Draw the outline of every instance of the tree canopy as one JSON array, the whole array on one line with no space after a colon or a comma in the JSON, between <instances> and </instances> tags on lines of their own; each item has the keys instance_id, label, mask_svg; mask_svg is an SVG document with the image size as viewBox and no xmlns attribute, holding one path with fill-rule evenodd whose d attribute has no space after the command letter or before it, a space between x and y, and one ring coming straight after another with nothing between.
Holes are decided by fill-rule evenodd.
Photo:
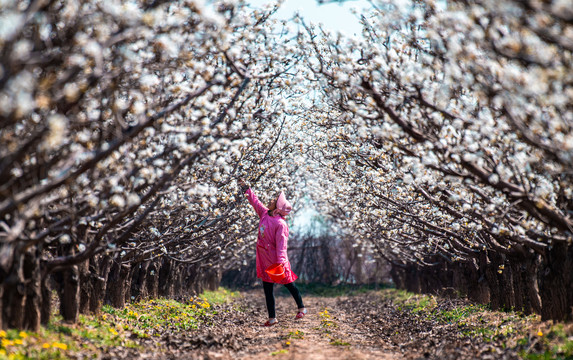
<instances>
[{"instance_id":1,"label":"tree canopy","mask_svg":"<svg viewBox=\"0 0 573 360\"><path fill-rule=\"evenodd\" d=\"M363 31L360 37L345 37L296 17L289 21L273 18L279 4L256 10L243 1L65 1L30 1L7 1L0 5L0 272L4 326L35 327L43 317L14 310L47 302L41 290L51 273L64 275L60 290L79 302L82 287L115 277L136 281L135 270L149 274L149 263L168 272L187 268L178 281L191 281L202 274L237 268L253 257L254 220L238 188L237 178L245 178L265 200L282 188L300 211L303 197L332 223L333 231L350 240L373 261L392 265L396 282L414 270L425 283L424 274L449 274L436 286L471 286L488 283L476 297L502 307L516 306L554 319L570 318L573 301L572 243L573 155L573 4L564 0L550 2L495 0L435 2L374 1L370 10L360 15ZM65 285L78 276L81 280L71 290Z\"/></svg>"}]
</instances>

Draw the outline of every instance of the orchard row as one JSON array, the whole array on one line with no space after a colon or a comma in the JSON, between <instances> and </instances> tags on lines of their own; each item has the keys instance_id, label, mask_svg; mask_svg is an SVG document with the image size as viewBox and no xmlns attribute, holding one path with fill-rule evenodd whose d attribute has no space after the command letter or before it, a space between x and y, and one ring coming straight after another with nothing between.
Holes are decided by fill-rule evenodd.
<instances>
[{"instance_id":1,"label":"orchard row","mask_svg":"<svg viewBox=\"0 0 573 360\"><path fill-rule=\"evenodd\" d=\"M299 211L306 203L329 217L333 231L352 242L370 262L391 263L395 283L412 290L431 291L453 287L495 307L513 307L554 319L570 318L573 295L571 230L573 141L572 39L572 5L556 0L553 4L512 1L476 1L471 6L464 3L399 5L383 1L361 17L364 29L361 37L345 38L299 19L281 21L274 19L275 5L256 10L239 1L221 1L206 6L200 1L106 3L95 0L60 2L25 1L3 4L1 38L0 105L0 263L2 327L35 328L49 319L51 288L59 291L62 315L73 322L81 311L97 311L105 301L117 306L134 297L187 295L218 284L222 273L252 260L255 220L240 193L235 179L243 176L263 199L283 188Z\"/></svg>"}]
</instances>

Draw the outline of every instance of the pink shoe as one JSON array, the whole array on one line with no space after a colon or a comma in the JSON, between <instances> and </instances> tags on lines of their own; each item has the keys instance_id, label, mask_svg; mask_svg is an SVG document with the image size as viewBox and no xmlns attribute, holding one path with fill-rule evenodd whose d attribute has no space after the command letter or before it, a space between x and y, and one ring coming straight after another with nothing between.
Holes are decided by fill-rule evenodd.
<instances>
[{"instance_id":1,"label":"pink shoe","mask_svg":"<svg viewBox=\"0 0 573 360\"><path fill-rule=\"evenodd\" d=\"M260 325L266 327L270 327L275 325L279 323L278 322L276 319L274 322L272 322L269 320L267 320L264 324Z\"/></svg>"},{"instance_id":2,"label":"pink shoe","mask_svg":"<svg viewBox=\"0 0 573 360\"><path fill-rule=\"evenodd\" d=\"M297 315L296 315L295 319L301 319L306 315L307 311L305 308L303 311L298 311Z\"/></svg>"}]
</instances>

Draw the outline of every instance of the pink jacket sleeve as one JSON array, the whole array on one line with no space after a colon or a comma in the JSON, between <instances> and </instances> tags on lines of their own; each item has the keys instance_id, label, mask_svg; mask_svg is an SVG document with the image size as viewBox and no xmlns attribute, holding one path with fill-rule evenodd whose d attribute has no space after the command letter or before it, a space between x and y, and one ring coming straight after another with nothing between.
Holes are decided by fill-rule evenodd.
<instances>
[{"instance_id":1,"label":"pink jacket sleeve","mask_svg":"<svg viewBox=\"0 0 573 360\"><path fill-rule=\"evenodd\" d=\"M287 245L289 233L288 227L284 221L280 221L275 234L276 248L277 262L284 264L287 262L287 249L288 245Z\"/></svg>"},{"instance_id":2,"label":"pink jacket sleeve","mask_svg":"<svg viewBox=\"0 0 573 360\"><path fill-rule=\"evenodd\" d=\"M251 188L248 188L245 193L249 202L255 210L260 219L268 210L268 208L262 204L262 203L256 196Z\"/></svg>"}]
</instances>

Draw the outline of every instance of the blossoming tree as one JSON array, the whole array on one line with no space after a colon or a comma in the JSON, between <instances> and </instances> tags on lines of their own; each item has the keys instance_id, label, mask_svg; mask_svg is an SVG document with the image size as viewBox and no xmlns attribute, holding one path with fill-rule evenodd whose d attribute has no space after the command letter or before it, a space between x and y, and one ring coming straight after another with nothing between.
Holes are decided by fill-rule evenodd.
<instances>
[{"instance_id":1,"label":"blossoming tree","mask_svg":"<svg viewBox=\"0 0 573 360\"><path fill-rule=\"evenodd\" d=\"M80 312L98 311L104 301L120 307L130 298L185 295L218 285L222 271L239 266L253 256L254 221L239 193L236 178L243 177L262 195L286 189L295 204L306 194L321 214L329 215L340 237L351 241L362 267L371 262L390 263L395 284L418 292L455 288L495 307L513 307L554 319L570 318L573 295L571 216L573 193L570 168L572 159L571 3L557 0L550 3L503 1L448 2L446 6L430 2L378 1L372 11L362 15L363 33L361 38L345 38L310 24L274 20L275 5L253 10L242 1L220 0L208 6L196 0L122 2L89 0L64 2L19 1L3 3L0 24L0 269L1 327L35 328L50 318L51 288L58 290L63 318L73 322Z\"/></svg>"}]
</instances>

